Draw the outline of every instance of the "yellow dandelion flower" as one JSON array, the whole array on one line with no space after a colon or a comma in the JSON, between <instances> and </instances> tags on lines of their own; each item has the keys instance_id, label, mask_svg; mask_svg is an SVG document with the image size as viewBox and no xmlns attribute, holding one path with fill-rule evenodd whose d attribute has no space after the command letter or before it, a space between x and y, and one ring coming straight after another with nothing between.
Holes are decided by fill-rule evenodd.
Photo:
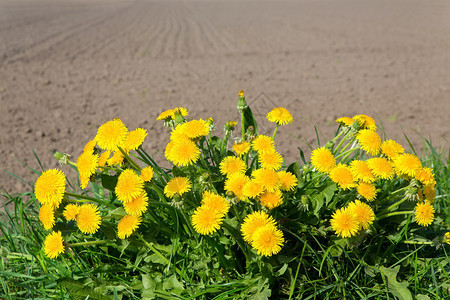
<instances>
[{"instance_id":1,"label":"yellow dandelion flower","mask_svg":"<svg viewBox=\"0 0 450 300\"><path fill-rule=\"evenodd\" d=\"M280 189L283 191L293 191L297 185L298 184L298 180L296 176L293 174L289 172L285 171L279 171L278 174L280 180L281 186L280 184Z\"/></svg>"},{"instance_id":2,"label":"yellow dandelion flower","mask_svg":"<svg viewBox=\"0 0 450 300\"><path fill-rule=\"evenodd\" d=\"M181 166L187 166L197 162L200 156L200 150L194 142L189 139L178 139L173 141L172 141L167 145L165 153L167 159L174 164Z\"/></svg>"},{"instance_id":3,"label":"yellow dandelion flower","mask_svg":"<svg viewBox=\"0 0 450 300\"><path fill-rule=\"evenodd\" d=\"M423 188L423 193L425 197L425 200L429 201L430 203L434 203L435 197L435 189L434 184L430 184L428 185L424 185Z\"/></svg>"},{"instance_id":4,"label":"yellow dandelion flower","mask_svg":"<svg viewBox=\"0 0 450 300\"><path fill-rule=\"evenodd\" d=\"M424 167L426 168L419 168L416 173L414 177L424 185L435 185L436 182L434 176L432 169L430 168Z\"/></svg>"},{"instance_id":5,"label":"yellow dandelion flower","mask_svg":"<svg viewBox=\"0 0 450 300\"><path fill-rule=\"evenodd\" d=\"M415 219L417 224L421 226L427 226L431 224L433 222L434 218L434 214L435 210L433 206L427 201L425 201L425 202L417 204L415 210Z\"/></svg>"},{"instance_id":6,"label":"yellow dandelion flower","mask_svg":"<svg viewBox=\"0 0 450 300\"><path fill-rule=\"evenodd\" d=\"M65 191L65 175L62 171L55 169L51 169L42 173L35 183L35 193L36 197L41 204L49 204L55 207L59 206L63 198Z\"/></svg>"},{"instance_id":7,"label":"yellow dandelion flower","mask_svg":"<svg viewBox=\"0 0 450 300\"><path fill-rule=\"evenodd\" d=\"M335 211L332 216L331 223L332 228L336 233L336 235L345 238L350 237L354 235L358 232L359 228L359 224L356 216L354 212L349 210L345 208L342 208Z\"/></svg>"},{"instance_id":8,"label":"yellow dandelion flower","mask_svg":"<svg viewBox=\"0 0 450 300\"><path fill-rule=\"evenodd\" d=\"M67 221L69 221L76 220L76 216L79 214L80 210L80 205L71 203L71 204L66 205L63 212L63 215Z\"/></svg>"},{"instance_id":9,"label":"yellow dandelion flower","mask_svg":"<svg viewBox=\"0 0 450 300\"><path fill-rule=\"evenodd\" d=\"M363 129L367 129L371 130L376 131L376 123L373 118L370 117L366 115L357 115L353 117L353 120L359 123L362 130Z\"/></svg>"},{"instance_id":10,"label":"yellow dandelion flower","mask_svg":"<svg viewBox=\"0 0 450 300\"><path fill-rule=\"evenodd\" d=\"M264 226L270 224L275 227L275 220L269 215L266 212L262 211L256 211L246 216L241 226L241 232L245 241L249 243L252 243L253 239L253 235L255 231L259 228Z\"/></svg>"},{"instance_id":11,"label":"yellow dandelion flower","mask_svg":"<svg viewBox=\"0 0 450 300\"><path fill-rule=\"evenodd\" d=\"M138 149L142 144L144 140L147 135L148 134L146 130L141 128L138 128L134 130L129 132L124 142L123 146L123 150L128 153L129 151Z\"/></svg>"},{"instance_id":12,"label":"yellow dandelion flower","mask_svg":"<svg viewBox=\"0 0 450 300\"><path fill-rule=\"evenodd\" d=\"M221 162L219 166L220 172L221 174L225 175L229 175L235 173L244 173L247 167L245 163L242 159L239 158L234 156L226 156Z\"/></svg>"},{"instance_id":13,"label":"yellow dandelion flower","mask_svg":"<svg viewBox=\"0 0 450 300\"><path fill-rule=\"evenodd\" d=\"M262 168L277 170L281 168L283 160L283 158L279 153L274 150L273 151L269 151L261 153L258 156L258 160L261 165Z\"/></svg>"},{"instance_id":14,"label":"yellow dandelion flower","mask_svg":"<svg viewBox=\"0 0 450 300\"><path fill-rule=\"evenodd\" d=\"M116 118L101 125L98 130L95 139L99 147L106 150L115 151L117 150L117 147L122 146L125 139L128 133L128 129L127 128L120 119Z\"/></svg>"},{"instance_id":15,"label":"yellow dandelion flower","mask_svg":"<svg viewBox=\"0 0 450 300\"><path fill-rule=\"evenodd\" d=\"M123 204L125 210L127 214L136 216L140 216L147 211L148 202L148 198L147 194L144 190L139 196L133 198L132 201Z\"/></svg>"},{"instance_id":16,"label":"yellow dandelion flower","mask_svg":"<svg viewBox=\"0 0 450 300\"><path fill-rule=\"evenodd\" d=\"M191 184L188 178L184 177L173 177L167 184L164 189L164 194L168 197L172 198L173 197L177 194L181 196L183 194L191 190Z\"/></svg>"},{"instance_id":17,"label":"yellow dandelion flower","mask_svg":"<svg viewBox=\"0 0 450 300\"><path fill-rule=\"evenodd\" d=\"M349 126L353 124L354 122L355 121L351 118L347 117L343 117L336 119L337 124L338 123L341 123L342 125Z\"/></svg>"},{"instance_id":18,"label":"yellow dandelion flower","mask_svg":"<svg viewBox=\"0 0 450 300\"><path fill-rule=\"evenodd\" d=\"M94 174L98 166L98 155L96 155L90 152L84 152L78 157L77 162L77 167L80 177L88 178L93 174Z\"/></svg>"},{"instance_id":19,"label":"yellow dandelion flower","mask_svg":"<svg viewBox=\"0 0 450 300\"><path fill-rule=\"evenodd\" d=\"M47 205L42 205L39 211L39 219L43 225L46 231L47 230L52 229L55 223L54 208L49 204L45 204Z\"/></svg>"},{"instance_id":20,"label":"yellow dandelion flower","mask_svg":"<svg viewBox=\"0 0 450 300\"><path fill-rule=\"evenodd\" d=\"M130 215L125 215L125 216L121 218L118 224L118 230L117 235L120 239L124 239L130 236L139 226L141 222L142 221L140 216Z\"/></svg>"},{"instance_id":21,"label":"yellow dandelion flower","mask_svg":"<svg viewBox=\"0 0 450 300\"><path fill-rule=\"evenodd\" d=\"M386 179L388 180L392 179L394 175L394 171L392 167L392 164L387 160L388 159L376 157L378 158L373 158L369 159L366 161L373 174L378 178L382 179Z\"/></svg>"},{"instance_id":22,"label":"yellow dandelion flower","mask_svg":"<svg viewBox=\"0 0 450 300\"><path fill-rule=\"evenodd\" d=\"M272 151L275 149L274 142L271 137L264 135L258 135L252 142L251 144L252 148L260 154L265 152Z\"/></svg>"},{"instance_id":23,"label":"yellow dandelion flower","mask_svg":"<svg viewBox=\"0 0 450 300\"><path fill-rule=\"evenodd\" d=\"M404 154L398 155L393 159L394 164L394 168L397 174L402 175L407 175L413 177L414 177L418 170L419 171L422 167L422 165L419 159L415 155L407 153L408 154Z\"/></svg>"},{"instance_id":24,"label":"yellow dandelion flower","mask_svg":"<svg viewBox=\"0 0 450 300\"><path fill-rule=\"evenodd\" d=\"M203 235L207 235L211 234L215 232L219 229L221 224L223 220L223 214L211 207L207 205L202 205L196 209L192 217L192 224L196 232L197 232Z\"/></svg>"},{"instance_id":25,"label":"yellow dandelion flower","mask_svg":"<svg viewBox=\"0 0 450 300\"><path fill-rule=\"evenodd\" d=\"M170 110L167 110L159 114L159 117L158 115L157 120L167 120L171 118L173 118L173 114L172 109L168 109Z\"/></svg>"},{"instance_id":26,"label":"yellow dandelion flower","mask_svg":"<svg viewBox=\"0 0 450 300\"><path fill-rule=\"evenodd\" d=\"M372 183L360 182L357 187L357 190L358 194L365 198L366 200L371 201L375 200L376 196L376 189L374 185Z\"/></svg>"},{"instance_id":27,"label":"yellow dandelion flower","mask_svg":"<svg viewBox=\"0 0 450 300\"><path fill-rule=\"evenodd\" d=\"M444 236L445 236L445 242L450 245L450 232L446 232Z\"/></svg>"},{"instance_id":28,"label":"yellow dandelion flower","mask_svg":"<svg viewBox=\"0 0 450 300\"><path fill-rule=\"evenodd\" d=\"M83 189L85 189L89 183L90 179L90 177L81 176L79 177L80 183L80 187Z\"/></svg>"},{"instance_id":29,"label":"yellow dandelion flower","mask_svg":"<svg viewBox=\"0 0 450 300\"><path fill-rule=\"evenodd\" d=\"M182 129L183 129L183 133L187 135L189 138L193 139L208 135L210 131L210 127L207 121L201 119L199 120L192 120L188 122L184 123Z\"/></svg>"},{"instance_id":30,"label":"yellow dandelion flower","mask_svg":"<svg viewBox=\"0 0 450 300\"><path fill-rule=\"evenodd\" d=\"M279 206L283 203L283 197L281 191L277 190L273 192L266 191L260 195L260 200L262 206L269 208L267 209L272 209Z\"/></svg>"},{"instance_id":31,"label":"yellow dandelion flower","mask_svg":"<svg viewBox=\"0 0 450 300\"><path fill-rule=\"evenodd\" d=\"M150 182L154 175L154 171L152 167L150 166L144 168L143 169L142 167L140 177L145 182Z\"/></svg>"},{"instance_id":32,"label":"yellow dandelion flower","mask_svg":"<svg viewBox=\"0 0 450 300\"><path fill-rule=\"evenodd\" d=\"M284 242L284 239L282 231L278 229L273 224L267 224L267 225L260 227L254 232L253 236L253 240L251 244L254 249L256 250L258 255L267 256L271 256L280 252Z\"/></svg>"},{"instance_id":33,"label":"yellow dandelion flower","mask_svg":"<svg viewBox=\"0 0 450 300\"><path fill-rule=\"evenodd\" d=\"M98 160L98 166L100 167L104 167L106 164L110 156L111 152L112 151L106 151L104 152L100 155L100 156Z\"/></svg>"},{"instance_id":34,"label":"yellow dandelion flower","mask_svg":"<svg viewBox=\"0 0 450 300\"><path fill-rule=\"evenodd\" d=\"M242 173L234 173L229 175L225 182L225 187L224 187L227 192L233 192L235 196L238 200L245 200L246 198L244 194L243 193L243 188L248 182L250 180L249 177Z\"/></svg>"},{"instance_id":35,"label":"yellow dandelion flower","mask_svg":"<svg viewBox=\"0 0 450 300\"><path fill-rule=\"evenodd\" d=\"M349 167L343 164L338 164L335 168L331 170L329 176L331 180L339 185L339 187L345 190L356 186L355 179Z\"/></svg>"},{"instance_id":36,"label":"yellow dandelion flower","mask_svg":"<svg viewBox=\"0 0 450 300\"><path fill-rule=\"evenodd\" d=\"M136 197L143 193L144 181L134 171L130 169L126 169L119 175L117 184L115 188L115 192L118 198L122 203L126 203L132 201Z\"/></svg>"},{"instance_id":37,"label":"yellow dandelion flower","mask_svg":"<svg viewBox=\"0 0 450 300\"><path fill-rule=\"evenodd\" d=\"M367 153L371 155L377 155L380 151L381 143L381 139L378 134L374 131L369 129L362 129L364 130L360 130L356 136L356 138L361 146L361 149L365 151Z\"/></svg>"},{"instance_id":38,"label":"yellow dandelion flower","mask_svg":"<svg viewBox=\"0 0 450 300\"><path fill-rule=\"evenodd\" d=\"M188 115L188 112L186 108L182 107L177 107L172 109L172 118L175 119L175 113L179 113L180 114L184 117Z\"/></svg>"},{"instance_id":39,"label":"yellow dandelion flower","mask_svg":"<svg viewBox=\"0 0 450 300\"><path fill-rule=\"evenodd\" d=\"M255 198L257 197L264 192L264 189L262 185L257 182L253 179L251 179L244 186L242 191L244 196L248 198Z\"/></svg>"},{"instance_id":40,"label":"yellow dandelion flower","mask_svg":"<svg viewBox=\"0 0 450 300\"><path fill-rule=\"evenodd\" d=\"M270 192L273 192L281 187L281 182L277 172L273 170L269 169L258 169L254 171L253 170L252 176L256 182L263 186L263 188Z\"/></svg>"},{"instance_id":41,"label":"yellow dandelion flower","mask_svg":"<svg viewBox=\"0 0 450 300\"><path fill-rule=\"evenodd\" d=\"M92 140L88 142L85 146L83 150L83 152L88 152L92 153L93 152L96 145L97 144L95 140Z\"/></svg>"},{"instance_id":42,"label":"yellow dandelion flower","mask_svg":"<svg viewBox=\"0 0 450 300\"><path fill-rule=\"evenodd\" d=\"M402 154L404 153L404 149L402 145L399 144L395 141L390 139L383 142L382 141L381 147L381 151L387 158L392 160L395 157L400 154Z\"/></svg>"},{"instance_id":43,"label":"yellow dandelion flower","mask_svg":"<svg viewBox=\"0 0 450 300\"><path fill-rule=\"evenodd\" d=\"M359 180L363 182L370 183L374 181L375 177L368 165L367 162L360 160L355 160L350 163L350 169L352 173L356 180Z\"/></svg>"},{"instance_id":44,"label":"yellow dandelion flower","mask_svg":"<svg viewBox=\"0 0 450 300\"><path fill-rule=\"evenodd\" d=\"M278 125L284 125L291 124L293 121L293 117L290 112L286 109L282 107L278 107L273 109L268 113L266 117L269 121L277 124Z\"/></svg>"},{"instance_id":45,"label":"yellow dandelion flower","mask_svg":"<svg viewBox=\"0 0 450 300\"><path fill-rule=\"evenodd\" d=\"M60 231L56 231L58 232L53 232L48 235L45 239L44 244L44 251L46 256L52 259L56 258L58 256L62 253L64 252L65 248L63 244L63 240L62 235Z\"/></svg>"},{"instance_id":46,"label":"yellow dandelion flower","mask_svg":"<svg viewBox=\"0 0 450 300\"><path fill-rule=\"evenodd\" d=\"M244 155L248 153L250 149L250 143L246 141L242 141L241 143L235 143L232 147L233 151L238 155L240 156Z\"/></svg>"},{"instance_id":47,"label":"yellow dandelion flower","mask_svg":"<svg viewBox=\"0 0 450 300\"><path fill-rule=\"evenodd\" d=\"M180 124L179 124L171 131L170 138L171 141L177 141L182 139L189 140L190 140L188 136L185 134L184 129L186 123L182 123Z\"/></svg>"},{"instance_id":48,"label":"yellow dandelion flower","mask_svg":"<svg viewBox=\"0 0 450 300\"><path fill-rule=\"evenodd\" d=\"M238 95L239 98L244 98L244 94L245 95L243 90L239 90Z\"/></svg>"},{"instance_id":49,"label":"yellow dandelion flower","mask_svg":"<svg viewBox=\"0 0 450 300\"><path fill-rule=\"evenodd\" d=\"M116 151L111 158L107 159L107 164L111 166L117 165L121 165L122 164L124 160L124 156L121 151Z\"/></svg>"},{"instance_id":50,"label":"yellow dandelion flower","mask_svg":"<svg viewBox=\"0 0 450 300\"><path fill-rule=\"evenodd\" d=\"M230 203L223 197L213 192L209 191L205 191L202 196L202 202L201 202L203 206L207 206L225 216L228 212L230 207Z\"/></svg>"},{"instance_id":51,"label":"yellow dandelion flower","mask_svg":"<svg viewBox=\"0 0 450 300\"><path fill-rule=\"evenodd\" d=\"M373 209L368 205L358 200L355 200L355 201L349 204L347 209L355 214L358 221L360 227L365 230L372 224L375 218L375 215Z\"/></svg>"},{"instance_id":52,"label":"yellow dandelion flower","mask_svg":"<svg viewBox=\"0 0 450 300\"><path fill-rule=\"evenodd\" d=\"M82 204L80 208L79 212L76 217L76 223L81 232L85 234L93 234L97 232L100 227L101 221L100 213L97 206L93 204Z\"/></svg>"},{"instance_id":53,"label":"yellow dandelion flower","mask_svg":"<svg viewBox=\"0 0 450 300\"><path fill-rule=\"evenodd\" d=\"M311 156L311 163L319 172L328 173L336 166L336 160L331 151L323 147L316 149L312 151Z\"/></svg>"}]
</instances>

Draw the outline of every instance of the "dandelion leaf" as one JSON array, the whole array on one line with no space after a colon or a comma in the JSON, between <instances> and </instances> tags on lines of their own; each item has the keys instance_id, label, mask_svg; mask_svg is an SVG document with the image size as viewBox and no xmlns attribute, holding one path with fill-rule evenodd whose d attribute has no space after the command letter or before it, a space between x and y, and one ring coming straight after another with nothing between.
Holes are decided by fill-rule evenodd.
<instances>
[{"instance_id":1,"label":"dandelion leaf","mask_svg":"<svg viewBox=\"0 0 450 300\"><path fill-rule=\"evenodd\" d=\"M398 282L396 277L400 269L400 268L399 264L397 267L391 268L380 267L379 269L382 275L386 277L388 282L388 288L390 292L400 300L412 300L413 298L411 293L407 287L408 287L408 283L406 281Z\"/></svg>"},{"instance_id":2,"label":"dandelion leaf","mask_svg":"<svg viewBox=\"0 0 450 300\"><path fill-rule=\"evenodd\" d=\"M114 191L117 184L118 178L118 176L112 176L104 174L101 175L102 186L107 189L111 191Z\"/></svg>"},{"instance_id":3,"label":"dandelion leaf","mask_svg":"<svg viewBox=\"0 0 450 300\"><path fill-rule=\"evenodd\" d=\"M247 133L248 127L253 126L255 134L257 134L258 130L258 127L257 122L250 107L247 107L244 112L244 128Z\"/></svg>"}]
</instances>

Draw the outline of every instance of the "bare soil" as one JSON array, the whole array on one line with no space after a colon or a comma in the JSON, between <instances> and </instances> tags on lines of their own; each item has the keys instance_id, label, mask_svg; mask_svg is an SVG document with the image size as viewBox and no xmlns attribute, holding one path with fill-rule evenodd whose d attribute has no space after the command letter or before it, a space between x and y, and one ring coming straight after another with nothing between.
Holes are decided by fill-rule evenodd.
<instances>
[{"instance_id":1,"label":"bare soil","mask_svg":"<svg viewBox=\"0 0 450 300\"><path fill-rule=\"evenodd\" d=\"M295 119L292 125L281 128L277 137L277 147L289 162L300 159L297 147L307 150L306 142L317 145L314 126L319 127L322 141L332 136L337 127L334 121L337 117L367 114L383 124L387 136L400 142L408 148L404 133L420 152L421 136L431 140L435 146L448 152L450 129L450 2L446 0L376 0L223 1L77 0L0 0L0 171L0 188L12 193L30 191L31 187L4 172L6 170L30 182L38 176L17 161L39 170L39 165L33 154L34 149L45 170L58 166L50 151L57 150L71 154L74 161L101 124L115 117L120 117L130 129L141 127L150 131L144 147L160 161L167 141L167 130L156 118L161 111L178 106L188 107L191 118L214 118L217 125L216 133L220 134L225 120L239 120L236 108L238 90L243 89L264 130L271 132L274 128L263 118L274 106L282 106L291 111Z\"/></svg>"}]
</instances>

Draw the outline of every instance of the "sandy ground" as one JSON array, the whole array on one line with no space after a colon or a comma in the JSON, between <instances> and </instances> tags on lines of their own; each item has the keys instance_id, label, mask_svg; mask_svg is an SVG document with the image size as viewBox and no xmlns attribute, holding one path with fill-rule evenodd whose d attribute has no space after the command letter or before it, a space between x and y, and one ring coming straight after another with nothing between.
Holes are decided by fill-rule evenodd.
<instances>
[{"instance_id":1,"label":"sandy ground","mask_svg":"<svg viewBox=\"0 0 450 300\"><path fill-rule=\"evenodd\" d=\"M46 169L58 166L50 152L56 150L72 154L76 160L86 142L95 136L98 126L115 117L120 117L129 128L144 127L150 132L144 146L160 161L169 135L156 118L161 111L178 106L187 106L193 119L213 117L218 125L216 133L220 134L225 120L238 120L236 105L238 90L243 88L265 131L271 131L273 127L263 120L266 113L275 106L284 106L294 114L295 123L281 129L277 141L277 148L290 161L299 160L297 147L307 148L302 140L316 145L314 125L319 127L324 138L329 138L336 128L334 121L337 117L367 114L383 122L387 135L406 145L403 130L416 147L420 147L420 135L432 140L433 144L448 151L450 131L450 2L446 0L423 1L363 0L241 1L59 0L0 0L0 170L7 170L31 182L38 177L16 160L39 170L33 149ZM2 171L0 175L0 188L10 192L23 192L31 189Z\"/></svg>"}]
</instances>

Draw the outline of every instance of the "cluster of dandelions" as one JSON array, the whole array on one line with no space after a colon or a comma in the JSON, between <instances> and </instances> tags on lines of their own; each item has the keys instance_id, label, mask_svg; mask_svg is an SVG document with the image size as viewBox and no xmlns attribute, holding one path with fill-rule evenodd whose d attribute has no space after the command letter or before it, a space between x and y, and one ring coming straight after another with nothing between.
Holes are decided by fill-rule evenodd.
<instances>
[{"instance_id":1,"label":"cluster of dandelions","mask_svg":"<svg viewBox=\"0 0 450 300\"><path fill-rule=\"evenodd\" d=\"M422 226L428 226L434 221L434 214L435 180L431 168L423 167L417 156L405 152L403 146L393 140L382 141L376 130L377 128L374 120L366 115L358 115L352 118L344 117L336 120L342 125L341 130L337 136L325 146L314 150L311 155L311 164L317 171L325 174L342 190L350 192L355 191L358 199L335 211L331 219L331 227L339 237L351 237L367 229L375 219L380 220L390 216L402 214L414 214L415 222ZM417 202L414 211L397 211L398 207L407 200L411 200ZM358 151L362 152L365 159L354 159L348 162L347 158ZM394 190L383 190L383 188L395 186L396 182L400 188ZM386 207L375 216L374 208Z\"/></svg>"},{"instance_id":2,"label":"cluster of dandelions","mask_svg":"<svg viewBox=\"0 0 450 300\"><path fill-rule=\"evenodd\" d=\"M253 204L257 203L256 210L248 215L242 223L242 234L259 255L270 256L279 252L284 242L283 233L277 226L276 222L267 212L281 205L297 187L297 177L292 173L282 170L283 158L276 150L274 140L279 126L292 123L294 117L284 108L278 107L268 113L267 119L277 124L273 136L259 135L250 129L245 132L242 125L242 134L239 138L232 135L238 122L230 121L225 124L225 133L219 148L212 157L205 154L212 145L213 119L185 120L188 113L186 108L178 107L161 113L156 119L165 121L163 125L171 129L170 140L165 149L165 157L175 166L187 168L188 176L173 176L166 182L163 190L158 195L166 197L175 208L185 214L184 197L191 192L192 180L201 180L195 176L196 167L207 164L211 166L217 164L222 188L211 185L202 189L201 200L189 214L192 227L199 235L210 235L216 233L221 227L223 220L228 217L230 208L239 202L248 204L253 210ZM104 208L111 210L121 206L126 214L118 220L116 229L117 239L128 239L139 227L147 215L150 191L158 188L154 183L155 174L161 178L166 174L159 174L150 166L141 166L133 160L131 152L139 150L148 132L141 128L130 131L120 119L113 119L100 126L95 137L85 145L82 153L75 162L70 161L69 155L59 153L55 156L64 164L70 164L78 169L80 188L85 190L90 182L102 184L101 175L105 175L117 177L112 202L66 191L66 176L62 171L55 169L44 171L35 183L35 194L41 204L39 218L46 230L52 230L56 221L74 224L83 235L95 235L101 228L102 218L106 217ZM61 231L53 231L45 238L44 251L49 258L55 258L65 251L66 244ZM243 92L239 92L240 109L244 110L246 106ZM235 141L231 151L227 148L230 136ZM207 144L206 151L203 143Z\"/></svg>"}]
</instances>

